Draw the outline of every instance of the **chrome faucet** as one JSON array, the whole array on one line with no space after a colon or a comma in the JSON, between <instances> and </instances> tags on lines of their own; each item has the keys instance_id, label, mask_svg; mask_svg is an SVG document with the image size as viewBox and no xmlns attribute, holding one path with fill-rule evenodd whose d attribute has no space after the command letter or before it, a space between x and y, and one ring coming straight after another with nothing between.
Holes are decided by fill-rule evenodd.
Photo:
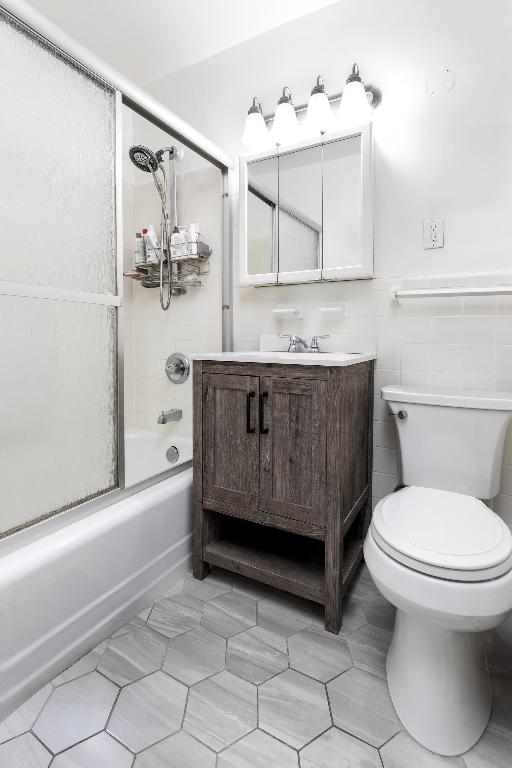
<instances>
[{"instance_id":1,"label":"chrome faucet","mask_svg":"<svg viewBox=\"0 0 512 768\"><path fill-rule=\"evenodd\" d=\"M321 351L319 345L319 339L328 338L330 334L318 335L312 336L311 344L309 344L305 338L294 334L293 335L287 334L280 334L280 338L287 338L290 340L288 352L293 353L302 353L307 352L318 353Z\"/></svg>"},{"instance_id":2,"label":"chrome faucet","mask_svg":"<svg viewBox=\"0 0 512 768\"><path fill-rule=\"evenodd\" d=\"M309 346L307 340L300 336L293 334L280 334L280 338L289 338L289 345L288 352L293 353L301 352L305 352L309 351Z\"/></svg>"},{"instance_id":3,"label":"chrome faucet","mask_svg":"<svg viewBox=\"0 0 512 768\"><path fill-rule=\"evenodd\" d=\"M171 409L167 411L162 410L160 414L157 419L157 424L165 424L169 422L177 422L181 420L183 414L181 409Z\"/></svg>"}]
</instances>

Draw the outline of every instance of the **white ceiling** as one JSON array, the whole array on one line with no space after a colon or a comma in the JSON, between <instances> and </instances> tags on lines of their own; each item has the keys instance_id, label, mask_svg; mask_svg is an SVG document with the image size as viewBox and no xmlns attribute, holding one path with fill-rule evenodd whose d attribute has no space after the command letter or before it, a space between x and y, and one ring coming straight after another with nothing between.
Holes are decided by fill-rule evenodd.
<instances>
[{"instance_id":1,"label":"white ceiling","mask_svg":"<svg viewBox=\"0 0 512 768\"><path fill-rule=\"evenodd\" d=\"M173 72L205 59L288 21L302 16L334 3L336 0L143 0L30 0L31 4L63 28L80 42L142 87L146 87Z\"/></svg>"}]
</instances>

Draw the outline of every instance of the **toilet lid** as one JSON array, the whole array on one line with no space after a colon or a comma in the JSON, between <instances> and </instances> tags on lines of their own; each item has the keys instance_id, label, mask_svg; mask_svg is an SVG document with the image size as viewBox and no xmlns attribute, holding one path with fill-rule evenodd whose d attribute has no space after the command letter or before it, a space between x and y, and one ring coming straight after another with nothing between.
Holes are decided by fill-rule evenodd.
<instances>
[{"instance_id":1,"label":"toilet lid","mask_svg":"<svg viewBox=\"0 0 512 768\"><path fill-rule=\"evenodd\" d=\"M512 536L506 524L480 500L466 495L433 489L411 486L388 496L377 505L372 522L372 533L378 545L394 559L418 571L444 578L465 581L479 581L497 577L512 569Z\"/></svg>"}]
</instances>

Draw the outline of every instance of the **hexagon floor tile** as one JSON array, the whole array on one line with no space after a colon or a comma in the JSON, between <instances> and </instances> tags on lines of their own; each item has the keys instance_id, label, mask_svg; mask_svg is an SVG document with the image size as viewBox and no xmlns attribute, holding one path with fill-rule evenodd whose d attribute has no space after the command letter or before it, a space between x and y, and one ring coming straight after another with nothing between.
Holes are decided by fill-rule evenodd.
<instances>
[{"instance_id":1,"label":"hexagon floor tile","mask_svg":"<svg viewBox=\"0 0 512 768\"><path fill-rule=\"evenodd\" d=\"M169 641L167 650L162 669L167 673L187 685L192 685L208 677L221 671L225 668L226 640L204 628L200 626Z\"/></svg>"},{"instance_id":2,"label":"hexagon floor tile","mask_svg":"<svg viewBox=\"0 0 512 768\"><path fill-rule=\"evenodd\" d=\"M270 601L262 600L258 604L258 625L268 629L285 637L289 636L307 627L309 623L300 616L295 614L292 610L288 611Z\"/></svg>"},{"instance_id":3,"label":"hexagon floor tile","mask_svg":"<svg viewBox=\"0 0 512 768\"><path fill-rule=\"evenodd\" d=\"M200 624L204 605L203 601L191 595L178 593L155 604L148 619L147 624L161 634L169 638L177 636L194 628Z\"/></svg>"},{"instance_id":4,"label":"hexagon floor tile","mask_svg":"<svg viewBox=\"0 0 512 768\"><path fill-rule=\"evenodd\" d=\"M160 671L123 688L117 701L108 724L107 731L133 752L138 752L173 734L181 728L187 697L187 687Z\"/></svg>"},{"instance_id":5,"label":"hexagon floor tile","mask_svg":"<svg viewBox=\"0 0 512 768\"><path fill-rule=\"evenodd\" d=\"M108 640L105 640L55 678L52 683L55 687L75 679L95 670L100 662L104 653L108 646Z\"/></svg>"},{"instance_id":6,"label":"hexagon floor tile","mask_svg":"<svg viewBox=\"0 0 512 768\"><path fill-rule=\"evenodd\" d=\"M289 663L286 639L262 627L256 626L229 639L227 644L226 663L226 668L253 683L258 684L263 682L288 668Z\"/></svg>"},{"instance_id":7,"label":"hexagon floor tile","mask_svg":"<svg viewBox=\"0 0 512 768\"><path fill-rule=\"evenodd\" d=\"M403 730L381 748L380 752L384 768L404 768L410 766L416 768L465 768L464 758L452 758L442 757L436 754L431 753L422 747L410 736ZM493 764L489 764L488 768L498 768Z\"/></svg>"},{"instance_id":8,"label":"hexagon floor tile","mask_svg":"<svg viewBox=\"0 0 512 768\"><path fill-rule=\"evenodd\" d=\"M192 575L188 575L184 581L183 592L204 601L208 601L232 590L232 575L224 571L215 571L203 580L195 579Z\"/></svg>"},{"instance_id":9,"label":"hexagon floor tile","mask_svg":"<svg viewBox=\"0 0 512 768\"><path fill-rule=\"evenodd\" d=\"M379 674L384 679L386 675L386 661L388 649L392 638L392 631L368 624L352 633L346 638L353 660L355 666L375 674Z\"/></svg>"},{"instance_id":10,"label":"hexagon floor tile","mask_svg":"<svg viewBox=\"0 0 512 768\"><path fill-rule=\"evenodd\" d=\"M229 592L206 603L201 623L206 628L222 636L227 638L255 625L257 618L257 601L235 592Z\"/></svg>"},{"instance_id":11,"label":"hexagon floor tile","mask_svg":"<svg viewBox=\"0 0 512 768\"><path fill-rule=\"evenodd\" d=\"M298 753L260 730L256 730L251 733L227 749L220 753L218 760L218 768L268 768L272 766L278 768L298 768Z\"/></svg>"},{"instance_id":12,"label":"hexagon floor tile","mask_svg":"<svg viewBox=\"0 0 512 768\"><path fill-rule=\"evenodd\" d=\"M0 765L3 768L48 768L52 757L49 751L30 733L27 733L0 745Z\"/></svg>"},{"instance_id":13,"label":"hexagon floor tile","mask_svg":"<svg viewBox=\"0 0 512 768\"><path fill-rule=\"evenodd\" d=\"M139 754L135 761L135 768L216 768L216 754L183 730Z\"/></svg>"},{"instance_id":14,"label":"hexagon floor tile","mask_svg":"<svg viewBox=\"0 0 512 768\"><path fill-rule=\"evenodd\" d=\"M299 749L332 725L326 693L324 685L293 670L288 670L259 686L259 727L295 748Z\"/></svg>"},{"instance_id":15,"label":"hexagon floor tile","mask_svg":"<svg viewBox=\"0 0 512 768\"><path fill-rule=\"evenodd\" d=\"M49 697L53 689L51 685L47 685L36 693L6 719L0 725L0 744L15 737L23 734L30 730L35 721Z\"/></svg>"},{"instance_id":16,"label":"hexagon floor tile","mask_svg":"<svg viewBox=\"0 0 512 768\"><path fill-rule=\"evenodd\" d=\"M462 757L444 758L419 746L403 729L395 713L387 690L385 662L394 610L376 591L365 566L361 566L343 606L343 627L338 637L322 630L317 606L219 570L200 582L189 576L173 587L161 601L144 610L44 687L0 724L0 768L270 768L328 768L490 768L511 768L512 746L512 618L489 636L488 648L494 696L491 722L477 745Z\"/></svg>"},{"instance_id":17,"label":"hexagon floor tile","mask_svg":"<svg viewBox=\"0 0 512 768\"><path fill-rule=\"evenodd\" d=\"M98 665L97 670L120 686L124 686L160 669L163 661L167 646L167 639L146 627L126 633L112 640Z\"/></svg>"},{"instance_id":18,"label":"hexagon floor tile","mask_svg":"<svg viewBox=\"0 0 512 768\"><path fill-rule=\"evenodd\" d=\"M352 666L352 660L348 646L344 640L334 635L313 627L309 627L290 637L288 641L290 664L292 668L322 682L326 682L344 672Z\"/></svg>"},{"instance_id":19,"label":"hexagon floor tile","mask_svg":"<svg viewBox=\"0 0 512 768\"><path fill-rule=\"evenodd\" d=\"M218 751L228 746L257 727L257 687L229 672L225 671L190 688L183 728L211 748Z\"/></svg>"},{"instance_id":20,"label":"hexagon floor tile","mask_svg":"<svg viewBox=\"0 0 512 768\"><path fill-rule=\"evenodd\" d=\"M400 730L402 726L395 712L390 698L386 681L365 671L353 668L328 683L327 687L334 724L344 730L378 748Z\"/></svg>"},{"instance_id":21,"label":"hexagon floor tile","mask_svg":"<svg viewBox=\"0 0 512 768\"><path fill-rule=\"evenodd\" d=\"M333 727L302 749L300 753L300 762L301 768L382 768L379 753L376 749L345 733ZM409 768L413 768L412 762Z\"/></svg>"},{"instance_id":22,"label":"hexagon floor tile","mask_svg":"<svg viewBox=\"0 0 512 768\"><path fill-rule=\"evenodd\" d=\"M131 768L133 761L133 754L126 749L104 732L103 732L87 740L56 756L51 768Z\"/></svg>"},{"instance_id":23,"label":"hexagon floor tile","mask_svg":"<svg viewBox=\"0 0 512 768\"><path fill-rule=\"evenodd\" d=\"M100 731L104 728L119 691L118 687L95 671L84 676L64 684L54 690L41 712L32 729L34 734L53 752L59 752Z\"/></svg>"}]
</instances>

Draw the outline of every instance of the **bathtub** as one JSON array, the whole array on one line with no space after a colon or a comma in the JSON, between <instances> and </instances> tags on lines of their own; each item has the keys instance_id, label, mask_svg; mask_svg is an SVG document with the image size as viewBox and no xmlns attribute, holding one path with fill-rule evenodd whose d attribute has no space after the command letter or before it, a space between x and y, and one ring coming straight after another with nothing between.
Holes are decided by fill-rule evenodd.
<instances>
[{"instance_id":1,"label":"bathtub","mask_svg":"<svg viewBox=\"0 0 512 768\"><path fill-rule=\"evenodd\" d=\"M192 469L186 469L138 491L124 491L125 498L109 504L108 495L83 508L77 507L0 541L0 721L43 685L139 612L150 602L161 597L190 568L192 544Z\"/></svg>"},{"instance_id":2,"label":"bathtub","mask_svg":"<svg viewBox=\"0 0 512 768\"><path fill-rule=\"evenodd\" d=\"M132 485L177 466L192 460L192 440L182 437L174 437L167 435L162 435L146 430L132 429L125 432L125 471L126 485ZM165 454L172 445L176 448L178 455L176 461L170 461Z\"/></svg>"}]
</instances>

